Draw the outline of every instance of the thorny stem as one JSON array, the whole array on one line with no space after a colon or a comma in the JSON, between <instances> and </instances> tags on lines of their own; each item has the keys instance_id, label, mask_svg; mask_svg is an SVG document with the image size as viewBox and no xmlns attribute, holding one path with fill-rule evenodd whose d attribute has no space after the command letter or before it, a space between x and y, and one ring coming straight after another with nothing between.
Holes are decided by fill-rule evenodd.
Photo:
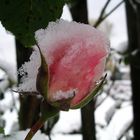
<instances>
[{"instance_id":1,"label":"thorny stem","mask_svg":"<svg viewBox=\"0 0 140 140\"><path fill-rule=\"evenodd\" d=\"M43 125L46 120L42 119L41 117L36 123L30 130L24 140L31 140L32 138L35 134Z\"/></svg>"},{"instance_id":2,"label":"thorny stem","mask_svg":"<svg viewBox=\"0 0 140 140\"><path fill-rule=\"evenodd\" d=\"M104 15L104 13L110 1L104 5L105 5L101 13L100 16L95 24L94 24L94 27L98 27L101 23L104 20L110 15L125 1L123 0L119 3L111 10L107 14ZM103 16L104 15L104 16Z\"/></svg>"}]
</instances>

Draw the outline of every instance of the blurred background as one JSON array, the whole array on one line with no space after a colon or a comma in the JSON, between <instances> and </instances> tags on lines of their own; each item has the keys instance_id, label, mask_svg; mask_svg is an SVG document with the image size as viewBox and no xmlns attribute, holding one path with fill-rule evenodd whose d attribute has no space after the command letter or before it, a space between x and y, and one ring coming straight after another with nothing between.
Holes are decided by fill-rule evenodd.
<instances>
[{"instance_id":1,"label":"blurred background","mask_svg":"<svg viewBox=\"0 0 140 140\"><path fill-rule=\"evenodd\" d=\"M62 112L57 116L47 122L34 139L48 140L72 140L133 140L140 140L140 100L140 49L140 0L75 0L75 1L71 0L64 5L61 18L71 21L73 20L79 22L85 23L94 26L105 33L110 40L110 54L108 58L106 66L107 79L103 88L93 100L86 106L80 110L71 110L68 112ZM0 135L0 139L5 140L11 140L16 138L18 140L23 139L22 137L26 135L28 129L35 123L39 116L40 98L33 96L23 96L11 91L11 89L16 87L20 78L17 72L18 68L26 61L28 60L32 50L31 48L24 48L22 44L8 31L0 24L0 132L10 136L6 136Z\"/></svg>"}]
</instances>

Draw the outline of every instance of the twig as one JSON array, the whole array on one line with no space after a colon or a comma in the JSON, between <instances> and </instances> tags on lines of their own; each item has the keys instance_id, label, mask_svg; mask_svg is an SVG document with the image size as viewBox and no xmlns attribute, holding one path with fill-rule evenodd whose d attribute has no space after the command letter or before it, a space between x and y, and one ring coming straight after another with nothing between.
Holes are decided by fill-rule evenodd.
<instances>
[{"instance_id":1,"label":"twig","mask_svg":"<svg viewBox=\"0 0 140 140\"><path fill-rule=\"evenodd\" d=\"M112 0L108 0L105 4L104 7L103 7L99 17L95 24L96 25L100 24L97 22L101 22L100 21L103 17L108 6L111 1Z\"/></svg>"},{"instance_id":2,"label":"twig","mask_svg":"<svg viewBox=\"0 0 140 140\"><path fill-rule=\"evenodd\" d=\"M116 10L124 1L124 0L121 1L121 2L116 5L113 9L109 11L106 15L102 16L102 18L99 18L95 24L94 23L94 27L98 27L101 23L103 20L104 20Z\"/></svg>"}]
</instances>

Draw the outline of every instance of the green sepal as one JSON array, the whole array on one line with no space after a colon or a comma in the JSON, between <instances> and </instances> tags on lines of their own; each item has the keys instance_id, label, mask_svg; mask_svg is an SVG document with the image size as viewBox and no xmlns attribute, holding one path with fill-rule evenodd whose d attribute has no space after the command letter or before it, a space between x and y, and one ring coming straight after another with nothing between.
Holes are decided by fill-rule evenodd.
<instances>
[{"instance_id":1,"label":"green sepal","mask_svg":"<svg viewBox=\"0 0 140 140\"><path fill-rule=\"evenodd\" d=\"M80 103L70 107L70 109L75 109L82 108L83 107L91 101L96 94L97 96L98 91L103 87L105 79L106 79L107 74L106 74L101 81L93 90L94 91L91 91L89 95L84 98Z\"/></svg>"},{"instance_id":2,"label":"green sepal","mask_svg":"<svg viewBox=\"0 0 140 140\"><path fill-rule=\"evenodd\" d=\"M48 66L42 53L38 45L36 44L39 50L41 59L41 66L39 67L37 76L36 85L38 92L47 100L48 85L49 78L48 67Z\"/></svg>"},{"instance_id":3,"label":"green sepal","mask_svg":"<svg viewBox=\"0 0 140 140\"><path fill-rule=\"evenodd\" d=\"M59 109L54 107L55 106L50 105L46 100L43 100L41 104L41 118L44 120L46 120L57 115L58 115L59 111Z\"/></svg>"}]
</instances>

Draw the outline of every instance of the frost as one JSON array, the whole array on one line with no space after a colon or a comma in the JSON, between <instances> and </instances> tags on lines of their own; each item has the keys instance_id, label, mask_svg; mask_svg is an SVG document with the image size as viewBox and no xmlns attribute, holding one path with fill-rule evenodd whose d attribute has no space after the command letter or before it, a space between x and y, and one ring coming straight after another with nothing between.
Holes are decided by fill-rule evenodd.
<instances>
[{"instance_id":1,"label":"frost","mask_svg":"<svg viewBox=\"0 0 140 140\"><path fill-rule=\"evenodd\" d=\"M48 26L45 30L41 29L36 32L36 38L42 51L42 52L46 59L49 65L50 64L52 63L54 58L53 58L52 54L54 51L55 50L59 48L57 47L63 47L63 45L58 45L58 43L66 44L71 44L76 41L74 40L78 40L80 41L84 39L88 44L85 46L90 47L92 46L89 44L94 44L95 42L99 45L96 46L96 45L93 47L102 46L97 48L99 49L93 49L92 47L92 51L93 51L96 53L103 50L109 52L109 42L107 38L105 37L103 33L91 26L85 24L81 24L74 22L70 22L60 19L62 20L58 20L55 22L50 22ZM76 48L79 49L79 47ZM67 47L69 47L68 45Z\"/></svg>"},{"instance_id":2,"label":"frost","mask_svg":"<svg viewBox=\"0 0 140 140\"><path fill-rule=\"evenodd\" d=\"M56 92L52 98L53 98L53 101L57 101L63 99L69 99L74 97L77 92L77 89L71 89L67 91L62 91L60 90Z\"/></svg>"},{"instance_id":3,"label":"frost","mask_svg":"<svg viewBox=\"0 0 140 140\"><path fill-rule=\"evenodd\" d=\"M30 55L30 60L29 62L25 62L19 70L19 74L22 76L21 83L19 85L18 90L21 91L37 91L36 86L36 81L38 70L39 67L41 63L40 56L38 49L36 48L33 52L31 56Z\"/></svg>"}]
</instances>

